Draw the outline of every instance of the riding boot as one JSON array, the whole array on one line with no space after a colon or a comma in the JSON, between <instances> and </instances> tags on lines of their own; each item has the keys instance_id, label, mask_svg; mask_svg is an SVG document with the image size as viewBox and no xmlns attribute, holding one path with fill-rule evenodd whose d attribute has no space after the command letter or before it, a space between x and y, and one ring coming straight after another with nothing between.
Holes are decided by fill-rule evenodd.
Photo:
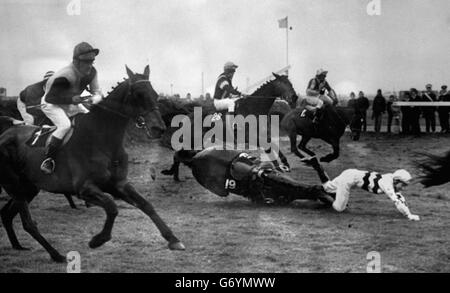
<instances>
[{"instance_id":1,"label":"riding boot","mask_svg":"<svg viewBox=\"0 0 450 293\"><path fill-rule=\"evenodd\" d=\"M54 160L56 156L56 154L59 149L61 145L63 140L52 136L51 137L47 147L46 152L45 154L46 158L41 165L41 171L48 175L53 173L55 168L55 162Z\"/></svg>"}]
</instances>

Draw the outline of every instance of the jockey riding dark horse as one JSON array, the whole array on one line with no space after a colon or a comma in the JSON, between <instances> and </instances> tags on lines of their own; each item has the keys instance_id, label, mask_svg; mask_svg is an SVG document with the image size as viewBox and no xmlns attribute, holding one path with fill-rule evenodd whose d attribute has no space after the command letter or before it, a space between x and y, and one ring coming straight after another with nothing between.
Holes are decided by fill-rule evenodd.
<instances>
[{"instance_id":1,"label":"jockey riding dark horse","mask_svg":"<svg viewBox=\"0 0 450 293\"><path fill-rule=\"evenodd\" d=\"M52 193L74 194L90 204L102 207L106 213L106 220L102 231L89 242L90 248L97 248L111 239L111 234L115 219L118 214L118 208L111 196L122 200L138 208L151 218L164 238L168 241L170 249L183 250L184 246L160 217L150 203L137 192L127 179L128 167L128 156L123 145L123 141L128 122L133 119L142 124L144 115L149 121L149 127L144 126L159 138L165 129L156 101L158 96L149 80L150 69L147 65L143 74L135 74L127 68L128 79L118 85L107 97L97 104L92 105L90 112L77 116L72 138L60 149L55 157L56 167L52 175L43 174L39 169L45 154L45 147L31 147L26 143L39 128L35 126L18 126L10 121L6 121L8 128L0 136L0 184L11 197L9 201L0 211L1 219L13 248L20 250L25 249L20 245L13 228L13 220L17 214L20 214L24 229L47 250L53 260L59 262L64 262L66 258L53 248L41 234L31 216L28 205L42 189Z\"/></svg>"},{"instance_id":2,"label":"jockey riding dark horse","mask_svg":"<svg viewBox=\"0 0 450 293\"><path fill-rule=\"evenodd\" d=\"M204 187L214 193L222 197L226 197L231 193L243 196L254 202L260 203L280 205L288 204L297 199L318 200L330 205L334 200L330 195L326 193L320 185L311 186L301 184L288 176L279 168L279 162L263 161L259 158L242 151L228 150L223 150L212 147L195 154L194 152L184 151L184 163L192 169L193 177Z\"/></svg>"}]
</instances>

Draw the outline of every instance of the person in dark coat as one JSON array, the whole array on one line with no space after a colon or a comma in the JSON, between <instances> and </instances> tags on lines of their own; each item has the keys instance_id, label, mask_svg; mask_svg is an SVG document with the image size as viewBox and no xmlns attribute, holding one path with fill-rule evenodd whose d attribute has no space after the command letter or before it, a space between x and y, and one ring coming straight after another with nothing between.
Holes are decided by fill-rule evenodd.
<instances>
[{"instance_id":1,"label":"person in dark coat","mask_svg":"<svg viewBox=\"0 0 450 293\"><path fill-rule=\"evenodd\" d=\"M362 130L364 132L368 131L367 130L367 111L370 106L370 104L368 98L363 95L365 94L361 91L360 90L358 99L356 101L356 106L357 110L361 113L363 121Z\"/></svg>"},{"instance_id":2,"label":"person in dark coat","mask_svg":"<svg viewBox=\"0 0 450 293\"><path fill-rule=\"evenodd\" d=\"M419 135L421 132L420 126L420 122L419 121L422 110L420 106L412 106L411 115L411 129L413 134ZM417 89L413 88L410 90L411 96L411 101L414 102L421 102L422 100Z\"/></svg>"},{"instance_id":3,"label":"person in dark coat","mask_svg":"<svg viewBox=\"0 0 450 293\"><path fill-rule=\"evenodd\" d=\"M379 89L375 98L374 99L372 107L373 110L372 119L375 120L375 132L378 133L380 132L382 121L382 115L386 110L386 101L382 94L382 93L381 89Z\"/></svg>"},{"instance_id":4,"label":"person in dark coat","mask_svg":"<svg viewBox=\"0 0 450 293\"><path fill-rule=\"evenodd\" d=\"M435 132L436 130L436 121L435 117L436 107L427 106L422 108L423 117L425 118L426 126L426 132L429 133L430 131ZM422 101L427 102L433 102L437 101L437 99L436 95L432 90L432 85L427 83L426 87L426 91L424 92L423 93L422 97Z\"/></svg>"},{"instance_id":5,"label":"person in dark coat","mask_svg":"<svg viewBox=\"0 0 450 293\"><path fill-rule=\"evenodd\" d=\"M403 106L401 107L402 119L401 123L402 125L402 134L410 134L412 131L411 122L411 118L412 108L409 106ZM405 92L401 100L405 102L410 102L411 100L411 96L410 92Z\"/></svg>"},{"instance_id":6,"label":"person in dark coat","mask_svg":"<svg viewBox=\"0 0 450 293\"><path fill-rule=\"evenodd\" d=\"M387 128L387 132L390 133L391 133L391 128L392 122L394 115L393 103L395 102L395 96L390 94L389 99L386 105L387 115L388 113Z\"/></svg>"},{"instance_id":7,"label":"person in dark coat","mask_svg":"<svg viewBox=\"0 0 450 293\"><path fill-rule=\"evenodd\" d=\"M350 108L356 108L356 96L354 92L351 92L350 95L350 97L347 103L347 107Z\"/></svg>"}]
</instances>

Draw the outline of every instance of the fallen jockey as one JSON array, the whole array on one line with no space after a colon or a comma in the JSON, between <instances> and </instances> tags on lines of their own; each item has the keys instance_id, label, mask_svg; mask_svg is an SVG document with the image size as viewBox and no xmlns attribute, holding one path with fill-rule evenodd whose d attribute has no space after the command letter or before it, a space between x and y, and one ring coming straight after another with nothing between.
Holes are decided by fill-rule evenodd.
<instances>
[{"instance_id":1,"label":"fallen jockey","mask_svg":"<svg viewBox=\"0 0 450 293\"><path fill-rule=\"evenodd\" d=\"M350 196L350 192L352 188L357 187L369 192L376 194L385 194L394 202L395 206L399 212L410 220L419 221L420 217L411 213L406 204L406 200L401 193L402 189L409 184L412 178L411 174L407 171L403 169L397 170L393 173L382 174L375 172L364 171L355 169L349 169L345 170L338 176L331 181L328 176L318 161L316 157L312 157L307 164L314 167L318 173L324 190L328 193L335 193L335 199L332 205L334 210L341 212L346 209Z\"/></svg>"}]
</instances>

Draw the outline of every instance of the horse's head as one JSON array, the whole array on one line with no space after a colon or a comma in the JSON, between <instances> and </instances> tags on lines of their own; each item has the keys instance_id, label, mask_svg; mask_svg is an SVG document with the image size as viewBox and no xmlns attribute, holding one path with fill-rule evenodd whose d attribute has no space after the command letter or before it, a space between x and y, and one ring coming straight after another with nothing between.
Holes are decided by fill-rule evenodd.
<instances>
[{"instance_id":1,"label":"horse's head","mask_svg":"<svg viewBox=\"0 0 450 293\"><path fill-rule=\"evenodd\" d=\"M137 127L141 128L145 128L146 132L149 137L161 137L162 133L166 130L166 127L160 113L157 102L158 98L158 95L152 86L149 79L150 70L148 64L144 70L143 74L133 73L126 65L126 72L127 70L129 88L127 97L125 99L123 107L126 116L135 118ZM147 119L149 123L147 127Z\"/></svg>"},{"instance_id":2,"label":"horse's head","mask_svg":"<svg viewBox=\"0 0 450 293\"><path fill-rule=\"evenodd\" d=\"M275 79L273 83L278 94L277 95L288 102L291 108L295 108L297 103L298 97L292 85L292 84L286 75L279 75L275 73L273 73Z\"/></svg>"}]
</instances>

